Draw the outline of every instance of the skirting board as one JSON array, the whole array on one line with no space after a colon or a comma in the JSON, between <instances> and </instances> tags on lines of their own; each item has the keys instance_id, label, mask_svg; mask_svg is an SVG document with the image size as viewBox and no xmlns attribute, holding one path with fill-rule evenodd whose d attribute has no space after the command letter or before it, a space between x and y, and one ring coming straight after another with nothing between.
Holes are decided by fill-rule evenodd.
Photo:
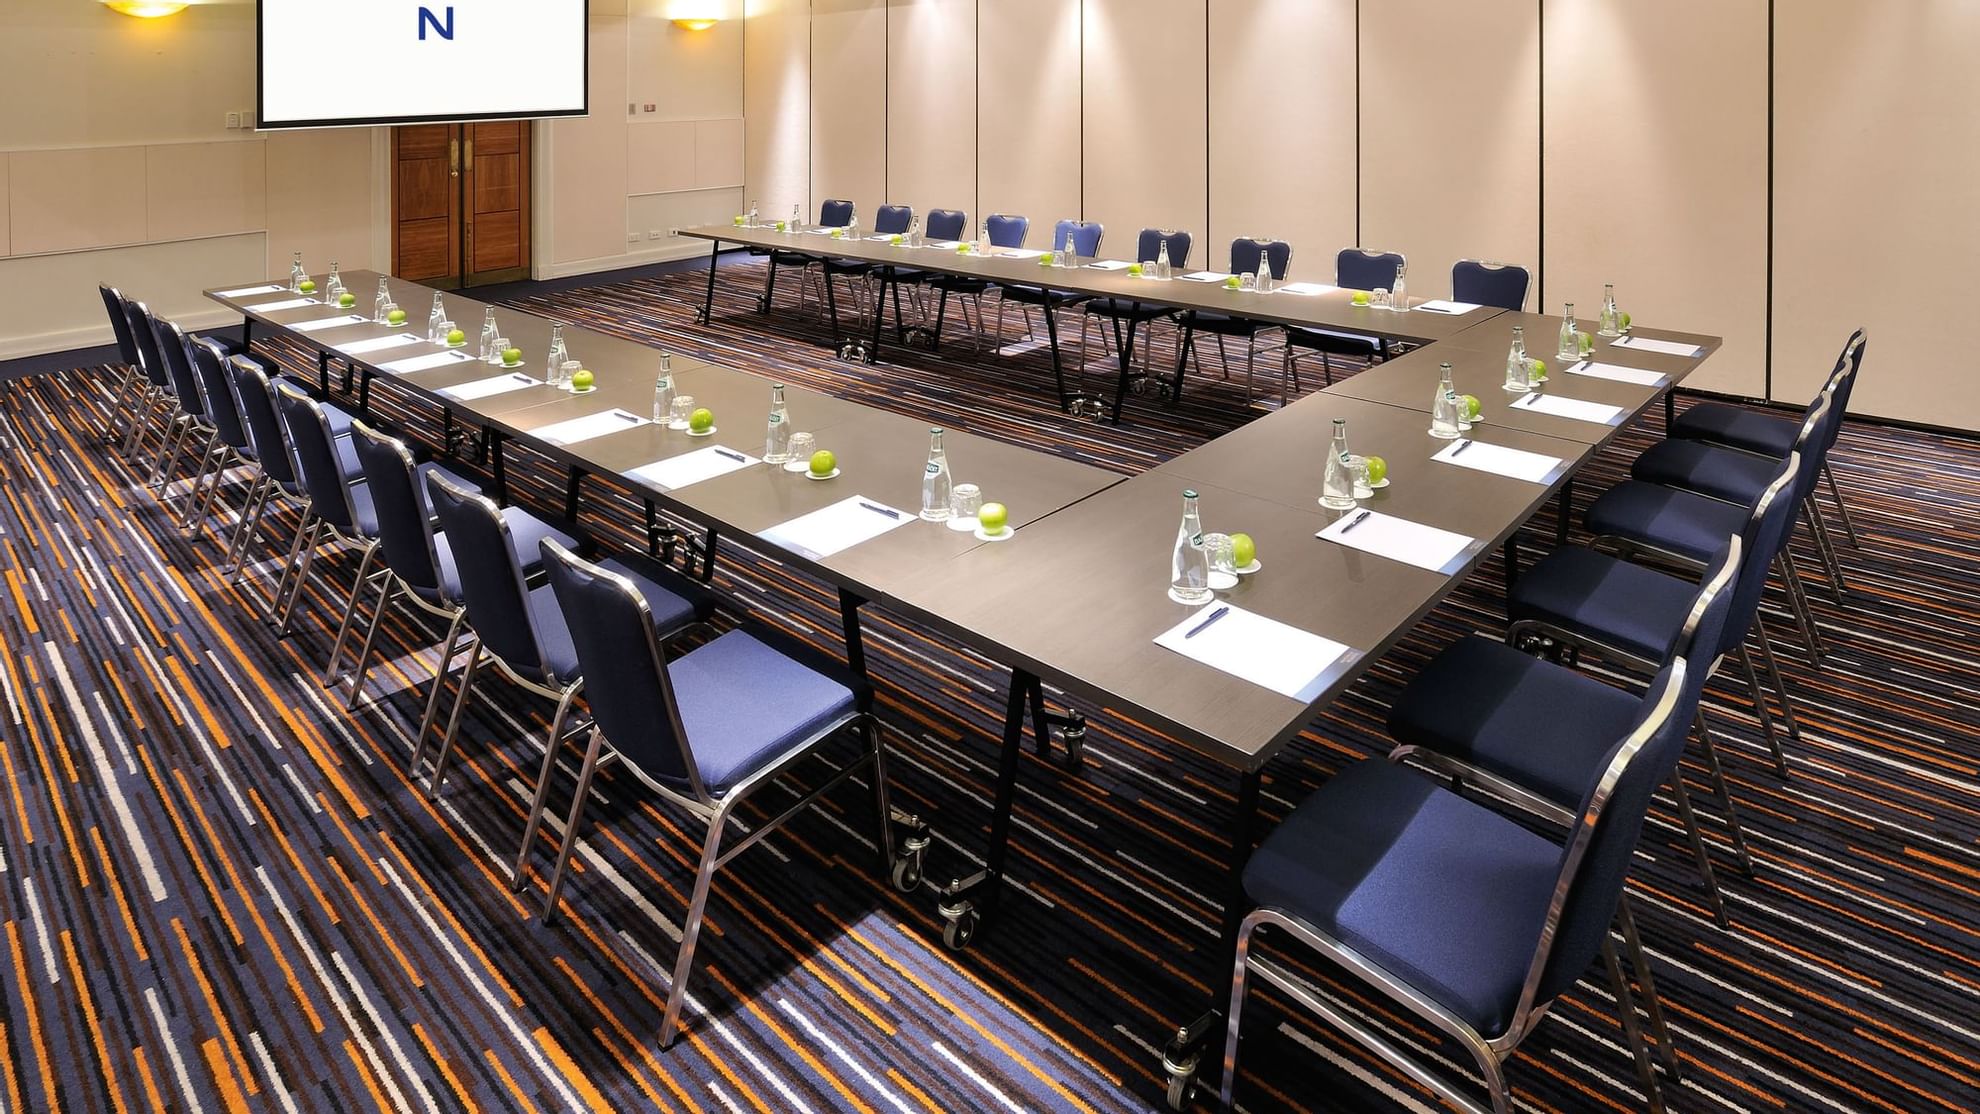
<instances>
[{"instance_id":1,"label":"skirting board","mask_svg":"<svg viewBox=\"0 0 1980 1114\"><path fill-rule=\"evenodd\" d=\"M612 256L540 265L534 277L538 279L553 279L706 256L711 248L710 242L686 238L679 238L664 246Z\"/></svg>"}]
</instances>

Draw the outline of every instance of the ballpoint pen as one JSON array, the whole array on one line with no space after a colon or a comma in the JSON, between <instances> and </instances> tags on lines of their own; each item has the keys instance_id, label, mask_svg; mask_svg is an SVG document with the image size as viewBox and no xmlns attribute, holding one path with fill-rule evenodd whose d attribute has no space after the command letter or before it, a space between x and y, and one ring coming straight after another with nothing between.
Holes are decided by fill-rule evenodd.
<instances>
[{"instance_id":1,"label":"ballpoint pen","mask_svg":"<svg viewBox=\"0 0 1980 1114\"><path fill-rule=\"evenodd\" d=\"M1352 530L1369 517L1372 512L1370 510L1364 509L1356 515L1338 532L1343 535Z\"/></svg>"},{"instance_id":2,"label":"ballpoint pen","mask_svg":"<svg viewBox=\"0 0 1980 1114\"><path fill-rule=\"evenodd\" d=\"M1209 616L1186 632L1184 636L1186 640L1194 637L1229 613L1231 607L1227 605L1216 608Z\"/></svg>"},{"instance_id":3,"label":"ballpoint pen","mask_svg":"<svg viewBox=\"0 0 1980 1114\"><path fill-rule=\"evenodd\" d=\"M739 462L746 463L747 459L742 454L716 446L713 451L718 455Z\"/></svg>"},{"instance_id":4,"label":"ballpoint pen","mask_svg":"<svg viewBox=\"0 0 1980 1114\"><path fill-rule=\"evenodd\" d=\"M1465 439L1459 443L1457 447L1451 452L1451 457L1454 458L1470 448L1474 442L1470 439Z\"/></svg>"},{"instance_id":5,"label":"ballpoint pen","mask_svg":"<svg viewBox=\"0 0 1980 1114\"><path fill-rule=\"evenodd\" d=\"M900 519L900 512L873 504L869 502L861 501L859 505L867 509L894 519Z\"/></svg>"}]
</instances>

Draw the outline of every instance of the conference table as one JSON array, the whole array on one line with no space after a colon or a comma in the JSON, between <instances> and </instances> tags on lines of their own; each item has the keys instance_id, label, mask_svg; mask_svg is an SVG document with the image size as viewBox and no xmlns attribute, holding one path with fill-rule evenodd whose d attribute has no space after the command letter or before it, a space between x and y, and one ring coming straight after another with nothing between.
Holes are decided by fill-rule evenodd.
<instances>
[{"instance_id":1,"label":"conference table","mask_svg":"<svg viewBox=\"0 0 1980 1114\"><path fill-rule=\"evenodd\" d=\"M1428 344L1455 337L1502 311L1483 306L1462 315L1421 308L1426 299L1411 299L1413 308L1405 311L1353 305L1353 291L1321 283L1284 282L1271 292L1227 289L1222 272L1177 270L1177 277L1163 280L1129 274L1127 261L1105 256L1079 257L1075 267L1041 265L1052 253L1027 248L991 248L987 253L959 252L954 242L932 241L919 246L895 243L892 235L834 236L830 227L780 232L774 226L710 225L680 229L680 235L712 242L704 300L696 316L701 324L712 324L718 260L724 244L756 250L862 264L880 272L906 270L978 280L995 285L1043 289L1078 298L1115 299L1125 307L1222 314L1275 325L1328 329L1410 344ZM867 337L847 337L840 329L836 296L828 277L823 290L838 356L872 361L879 358L887 283L876 284ZM1119 372L1109 414L1116 423L1133 377L1132 361L1139 322L1133 313L1105 319L1114 336ZM1081 390L1067 390L1055 314L1044 314L1053 373L1061 408L1074 413L1076 403L1096 400ZM896 336L905 341L906 329L896 303ZM1195 281L1182 275L1212 276L1212 281ZM760 312L769 311L768 298L761 298Z\"/></svg>"},{"instance_id":2,"label":"conference table","mask_svg":"<svg viewBox=\"0 0 1980 1114\"><path fill-rule=\"evenodd\" d=\"M1083 717L1045 709L1045 684L1149 726L1236 775L1235 807L1229 819L1218 967L1228 971L1243 910L1242 870L1253 843L1262 768L1328 704L1483 562L1551 498L1564 494L1577 469L1716 350L1718 338L1652 332L1691 356L1598 347L1593 375L1558 367L1536 396L1575 415L1531 410L1502 388L1508 317L1533 320L1528 334L1548 336L1545 317L1482 310L1460 316L1377 310L1385 335L1427 345L1302 398L1131 479L1056 456L950 430L945 445L954 475L1011 507L1011 534L996 543L915 518L929 429L903 416L796 387L786 391L792 423L838 454L841 477L825 482L758 465L675 487L642 472L715 446L754 460L770 399L763 376L675 356L676 389L717 412L716 433L701 439L647 422L658 359L654 349L589 330L565 328L567 347L597 378L596 390L578 395L539 382L472 399L448 392L517 372L463 359L412 372L392 366L409 358L445 358L445 348L414 338L395 348L349 353L346 347L405 332L367 321L298 330L338 312L321 305L266 310L296 297L282 290L207 292L254 327L281 332L318 351L318 387L328 389L334 361L348 365L344 386L366 407L375 381L442 409L446 429L475 426L491 455L498 498L506 498L504 452L514 442L567 470L566 516L576 517L587 477L616 477L645 500L651 546L656 507L705 529L700 556L705 577L723 536L837 587L851 667L864 671L857 613L869 602L921 623L1011 668L984 868L939 888L945 941L966 947L1001 895L1026 717L1043 748L1057 725L1076 743ZM1254 536L1261 567L1204 605L1174 603L1166 591L1185 489L1198 493L1205 529ZM857 497L912 520L829 554L791 541L789 523ZM1388 460L1388 482L1350 511L1329 510L1317 503L1335 419L1345 420L1352 451ZM1205 1010L1177 1028L1163 1050L1174 1102L1186 1097L1222 1025L1220 991ZM1430 436L1431 397L1444 361L1452 362L1458 388L1482 400L1481 421L1458 440ZM1219 638L1221 660L1193 656L1181 634L1210 617L1281 647L1270 667ZM1338 298L1250 294L1278 318L1347 329ZM501 308L501 330L530 356L520 374L541 380L550 322ZM1145 281L1083 270L1053 277L1055 289ZM625 428L557 444L564 423L611 420ZM441 296L453 320L477 326L483 304L453 293ZM973 259L954 265L1036 278L1036 263ZM431 289L390 278L395 301L424 311ZM1228 294L1169 281L1162 291L1209 303ZM369 292L378 276L357 272L352 289ZM1424 547L1421 526L1444 548Z\"/></svg>"}]
</instances>

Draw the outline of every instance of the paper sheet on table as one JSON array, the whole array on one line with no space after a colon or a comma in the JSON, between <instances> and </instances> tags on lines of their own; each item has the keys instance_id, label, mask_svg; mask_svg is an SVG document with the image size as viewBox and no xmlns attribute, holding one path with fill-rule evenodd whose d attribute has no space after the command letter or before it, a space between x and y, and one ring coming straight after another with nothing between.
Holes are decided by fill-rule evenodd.
<instances>
[{"instance_id":1,"label":"paper sheet on table","mask_svg":"<svg viewBox=\"0 0 1980 1114\"><path fill-rule=\"evenodd\" d=\"M350 342L333 346L340 351L352 355L357 355L384 350L409 344L422 342L425 338L415 333L402 333L393 335Z\"/></svg>"},{"instance_id":2,"label":"paper sheet on table","mask_svg":"<svg viewBox=\"0 0 1980 1114\"><path fill-rule=\"evenodd\" d=\"M459 401L470 401L540 385L540 381L524 373L509 373L441 389L440 393Z\"/></svg>"},{"instance_id":3,"label":"paper sheet on table","mask_svg":"<svg viewBox=\"0 0 1980 1114\"><path fill-rule=\"evenodd\" d=\"M1588 361L1581 361L1566 368L1567 373L1650 387L1661 386L1666 382L1667 376L1653 371Z\"/></svg>"},{"instance_id":4,"label":"paper sheet on table","mask_svg":"<svg viewBox=\"0 0 1980 1114\"><path fill-rule=\"evenodd\" d=\"M1293 282L1284 284L1278 287L1278 292L1299 295L1312 296L1331 292L1340 288L1327 284L1304 282Z\"/></svg>"},{"instance_id":5,"label":"paper sheet on table","mask_svg":"<svg viewBox=\"0 0 1980 1114\"><path fill-rule=\"evenodd\" d=\"M370 319L357 314L343 314L333 317L291 324L285 327L293 331L306 333L368 322Z\"/></svg>"},{"instance_id":6,"label":"paper sheet on table","mask_svg":"<svg viewBox=\"0 0 1980 1114\"><path fill-rule=\"evenodd\" d=\"M894 234L885 234L875 233L865 237L866 240L878 242L891 242L893 238Z\"/></svg>"},{"instance_id":7,"label":"paper sheet on table","mask_svg":"<svg viewBox=\"0 0 1980 1114\"><path fill-rule=\"evenodd\" d=\"M1546 394L1535 393L1526 395L1509 405L1513 408L1575 420L1614 426L1626 412L1620 407Z\"/></svg>"},{"instance_id":8,"label":"paper sheet on table","mask_svg":"<svg viewBox=\"0 0 1980 1114\"><path fill-rule=\"evenodd\" d=\"M227 298L236 298L266 293L272 293L284 290L283 286L276 284L267 284L217 292L217 296Z\"/></svg>"},{"instance_id":9,"label":"paper sheet on table","mask_svg":"<svg viewBox=\"0 0 1980 1114\"><path fill-rule=\"evenodd\" d=\"M1297 700L1309 702L1317 698L1337 662L1352 650L1340 643L1229 604L1212 603L1192 613L1188 618L1154 639L1155 643L1186 657ZM1229 608L1227 613L1192 637L1185 637L1220 608Z\"/></svg>"},{"instance_id":10,"label":"paper sheet on table","mask_svg":"<svg viewBox=\"0 0 1980 1114\"><path fill-rule=\"evenodd\" d=\"M1116 260L1098 260L1084 265L1090 268L1108 271L1124 270L1130 266L1129 262Z\"/></svg>"},{"instance_id":11,"label":"paper sheet on table","mask_svg":"<svg viewBox=\"0 0 1980 1114\"><path fill-rule=\"evenodd\" d=\"M1549 483L1563 465L1562 458L1466 439L1454 442L1432 457L1436 461L1536 483Z\"/></svg>"},{"instance_id":12,"label":"paper sheet on table","mask_svg":"<svg viewBox=\"0 0 1980 1114\"><path fill-rule=\"evenodd\" d=\"M407 374L456 364L476 362L475 357L464 351L450 350L441 352L403 359L379 365L382 370L395 374Z\"/></svg>"},{"instance_id":13,"label":"paper sheet on table","mask_svg":"<svg viewBox=\"0 0 1980 1114\"><path fill-rule=\"evenodd\" d=\"M1002 258L1023 259L1036 259L1046 253L1040 249L993 249L991 255Z\"/></svg>"},{"instance_id":14,"label":"paper sheet on table","mask_svg":"<svg viewBox=\"0 0 1980 1114\"><path fill-rule=\"evenodd\" d=\"M607 411L528 430L531 436L554 445L565 446L649 424L649 419L622 409L616 408Z\"/></svg>"},{"instance_id":15,"label":"paper sheet on table","mask_svg":"<svg viewBox=\"0 0 1980 1114\"><path fill-rule=\"evenodd\" d=\"M299 297L272 302L245 307L254 312L272 312L321 304L313 299Z\"/></svg>"},{"instance_id":16,"label":"paper sheet on table","mask_svg":"<svg viewBox=\"0 0 1980 1114\"><path fill-rule=\"evenodd\" d=\"M1699 345L1667 341L1631 336L1619 337L1611 343L1615 347L1631 350L1689 358L1696 357L1702 349Z\"/></svg>"},{"instance_id":17,"label":"paper sheet on table","mask_svg":"<svg viewBox=\"0 0 1980 1114\"><path fill-rule=\"evenodd\" d=\"M962 245L960 241L942 240L932 240L926 242L924 246L930 248L953 251Z\"/></svg>"},{"instance_id":18,"label":"paper sheet on table","mask_svg":"<svg viewBox=\"0 0 1980 1114\"><path fill-rule=\"evenodd\" d=\"M1205 271L1198 271L1179 276L1180 281L1201 282L1206 283L1221 282L1230 277L1229 274Z\"/></svg>"},{"instance_id":19,"label":"paper sheet on table","mask_svg":"<svg viewBox=\"0 0 1980 1114\"><path fill-rule=\"evenodd\" d=\"M1477 541L1468 536L1364 509L1347 513L1338 521L1318 532L1317 537L1403 563L1438 572L1453 573Z\"/></svg>"},{"instance_id":20,"label":"paper sheet on table","mask_svg":"<svg viewBox=\"0 0 1980 1114\"><path fill-rule=\"evenodd\" d=\"M1433 299L1411 307L1415 310L1450 315L1465 315L1481 307L1477 304L1440 299Z\"/></svg>"},{"instance_id":21,"label":"paper sheet on table","mask_svg":"<svg viewBox=\"0 0 1980 1114\"><path fill-rule=\"evenodd\" d=\"M631 469L627 475L655 484L669 492L760 463L757 458L723 446L711 446Z\"/></svg>"},{"instance_id":22,"label":"paper sheet on table","mask_svg":"<svg viewBox=\"0 0 1980 1114\"><path fill-rule=\"evenodd\" d=\"M820 560L919 519L914 513L890 507L876 500L857 495L759 532L758 537L812 560Z\"/></svg>"}]
</instances>

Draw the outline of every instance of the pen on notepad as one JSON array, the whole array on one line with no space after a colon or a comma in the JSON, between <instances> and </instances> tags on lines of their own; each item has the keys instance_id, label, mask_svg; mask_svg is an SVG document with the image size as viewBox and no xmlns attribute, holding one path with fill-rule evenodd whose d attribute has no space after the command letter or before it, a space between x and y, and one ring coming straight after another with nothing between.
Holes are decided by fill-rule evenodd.
<instances>
[{"instance_id":1,"label":"pen on notepad","mask_svg":"<svg viewBox=\"0 0 1980 1114\"><path fill-rule=\"evenodd\" d=\"M887 517L898 520L900 517L900 512L873 504L869 502L861 501L859 505L864 508Z\"/></svg>"},{"instance_id":2,"label":"pen on notepad","mask_svg":"<svg viewBox=\"0 0 1980 1114\"><path fill-rule=\"evenodd\" d=\"M1369 510L1364 509L1352 518L1339 532L1340 536L1352 530L1368 518L1372 512Z\"/></svg>"},{"instance_id":3,"label":"pen on notepad","mask_svg":"<svg viewBox=\"0 0 1980 1114\"><path fill-rule=\"evenodd\" d=\"M716 454L735 461L745 463L747 462L747 458L739 453L719 447L712 449Z\"/></svg>"},{"instance_id":4,"label":"pen on notepad","mask_svg":"<svg viewBox=\"0 0 1980 1114\"><path fill-rule=\"evenodd\" d=\"M637 424L643 420L639 416L623 410L615 410L613 413L623 420L630 423Z\"/></svg>"},{"instance_id":5,"label":"pen on notepad","mask_svg":"<svg viewBox=\"0 0 1980 1114\"><path fill-rule=\"evenodd\" d=\"M1468 449L1474 443L1471 439L1467 439L1460 442L1452 452L1450 457L1454 458Z\"/></svg>"},{"instance_id":6,"label":"pen on notepad","mask_svg":"<svg viewBox=\"0 0 1980 1114\"><path fill-rule=\"evenodd\" d=\"M1184 638L1189 639L1194 637L1229 613L1230 606L1219 606L1209 616L1186 632Z\"/></svg>"}]
</instances>

